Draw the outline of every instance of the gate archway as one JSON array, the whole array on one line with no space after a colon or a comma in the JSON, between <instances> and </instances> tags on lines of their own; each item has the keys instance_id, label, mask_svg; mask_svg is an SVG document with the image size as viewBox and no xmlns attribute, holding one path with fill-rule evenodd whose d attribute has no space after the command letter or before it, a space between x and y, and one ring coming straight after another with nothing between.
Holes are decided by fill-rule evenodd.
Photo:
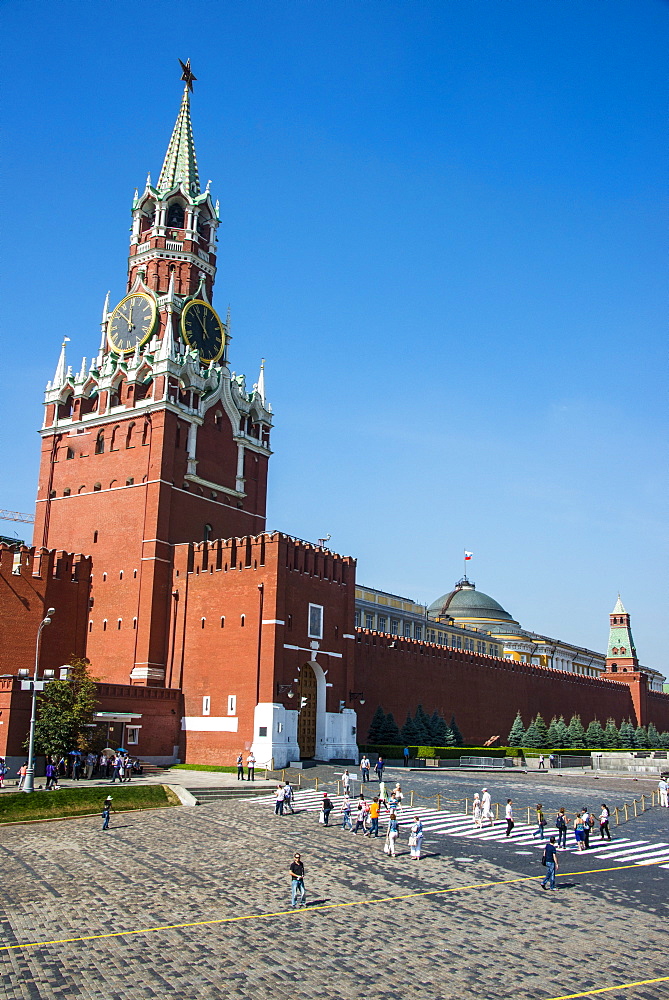
<instances>
[{"instance_id":1,"label":"gate archway","mask_svg":"<svg viewBox=\"0 0 669 1000\"><path fill-rule=\"evenodd\" d=\"M310 663L306 663L301 666L299 688L300 706L298 722L298 741L301 759L314 757L316 748L317 692L317 681L315 673Z\"/></svg>"}]
</instances>

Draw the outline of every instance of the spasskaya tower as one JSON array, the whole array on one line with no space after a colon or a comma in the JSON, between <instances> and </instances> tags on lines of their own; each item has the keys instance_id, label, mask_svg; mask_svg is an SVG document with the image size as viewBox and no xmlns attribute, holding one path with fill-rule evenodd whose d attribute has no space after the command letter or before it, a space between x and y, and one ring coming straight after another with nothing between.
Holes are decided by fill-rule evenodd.
<instances>
[{"instance_id":1,"label":"spasskaya tower","mask_svg":"<svg viewBox=\"0 0 669 1000\"><path fill-rule=\"evenodd\" d=\"M111 310L105 301L99 349L89 365L84 358L77 373L67 366L64 341L54 377L47 385L34 539L34 544L93 555L93 582L87 651L96 673L118 683L164 685L175 544L259 533L265 529L266 489L272 415L265 396L263 364L256 384L247 392L244 377L229 371L230 317L220 318L213 305L220 212L207 187L201 190L190 115L190 96L194 79L189 62L182 65L185 86L179 111L156 186L148 176L142 195L134 194L126 296Z\"/></svg>"}]
</instances>

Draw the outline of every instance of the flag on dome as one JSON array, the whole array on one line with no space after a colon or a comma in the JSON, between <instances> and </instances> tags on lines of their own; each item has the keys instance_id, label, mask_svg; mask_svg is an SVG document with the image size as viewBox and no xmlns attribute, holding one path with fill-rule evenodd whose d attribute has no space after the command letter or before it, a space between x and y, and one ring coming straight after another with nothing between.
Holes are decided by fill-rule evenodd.
<instances>
[{"instance_id":1,"label":"flag on dome","mask_svg":"<svg viewBox=\"0 0 669 1000\"><path fill-rule=\"evenodd\" d=\"M464 557L465 561L470 560L474 553L466 550L464 552Z\"/></svg>"}]
</instances>

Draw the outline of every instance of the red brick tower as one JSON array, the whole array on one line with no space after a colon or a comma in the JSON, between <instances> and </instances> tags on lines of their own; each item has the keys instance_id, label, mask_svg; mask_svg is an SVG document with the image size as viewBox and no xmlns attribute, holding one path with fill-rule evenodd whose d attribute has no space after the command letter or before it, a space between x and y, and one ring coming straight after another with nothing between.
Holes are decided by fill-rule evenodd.
<instances>
[{"instance_id":1,"label":"red brick tower","mask_svg":"<svg viewBox=\"0 0 669 1000\"><path fill-rule=\"evenodd\" d=\"M174 544L257 533L264 529L271 412L265 398L263 370L249 393L243 379L228 370L230 323L221 321L212 306L219 218L208 189L200 190L190 116L190 94L193 78L189 65L183 66L186 83L178 116L156 187L148 177L143 195L134 197L127 294L111 313L105 302L100 348L89 367L84 359L78 374L66 365L64 343L53 381L47 384L34 544L93 555L93 581L87 650L97 675L111 681L159 685L164 684Z\"/></svg>"}]
</instances>

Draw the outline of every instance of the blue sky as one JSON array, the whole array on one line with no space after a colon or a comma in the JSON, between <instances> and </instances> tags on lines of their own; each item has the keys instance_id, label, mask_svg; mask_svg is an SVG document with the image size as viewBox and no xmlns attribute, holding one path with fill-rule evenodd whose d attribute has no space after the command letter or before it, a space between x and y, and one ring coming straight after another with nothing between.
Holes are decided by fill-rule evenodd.
<instances>
[{"instance_id":1,"label":"blue sky","mask_svg":"<svg viewBox=\"0 0 669 1000\"><path fill-rule=\"evenodd\" d=\"M600 650L606 645L608 617L619 589L630 613L642 662L667 672L666 397L666 134L668 7L661 2L371 2L97 2L7 2L2 6L4 178L2 429L2 507L30 511L34 504L42 394L66 334L72 364L96 351L104 293L123 296L132 191L159 170L181 97L177 58L191 58L196 76L192 115L201 176L222 204L216 306L233 309L232 367L255 382L261 356L275 413L268 524L312 540L330 532L334 549L358 557L358 580L428 602L450 589L462 572L462 549L475 551L469 576L530 628Z\"/></svg>"}]
</instances>

